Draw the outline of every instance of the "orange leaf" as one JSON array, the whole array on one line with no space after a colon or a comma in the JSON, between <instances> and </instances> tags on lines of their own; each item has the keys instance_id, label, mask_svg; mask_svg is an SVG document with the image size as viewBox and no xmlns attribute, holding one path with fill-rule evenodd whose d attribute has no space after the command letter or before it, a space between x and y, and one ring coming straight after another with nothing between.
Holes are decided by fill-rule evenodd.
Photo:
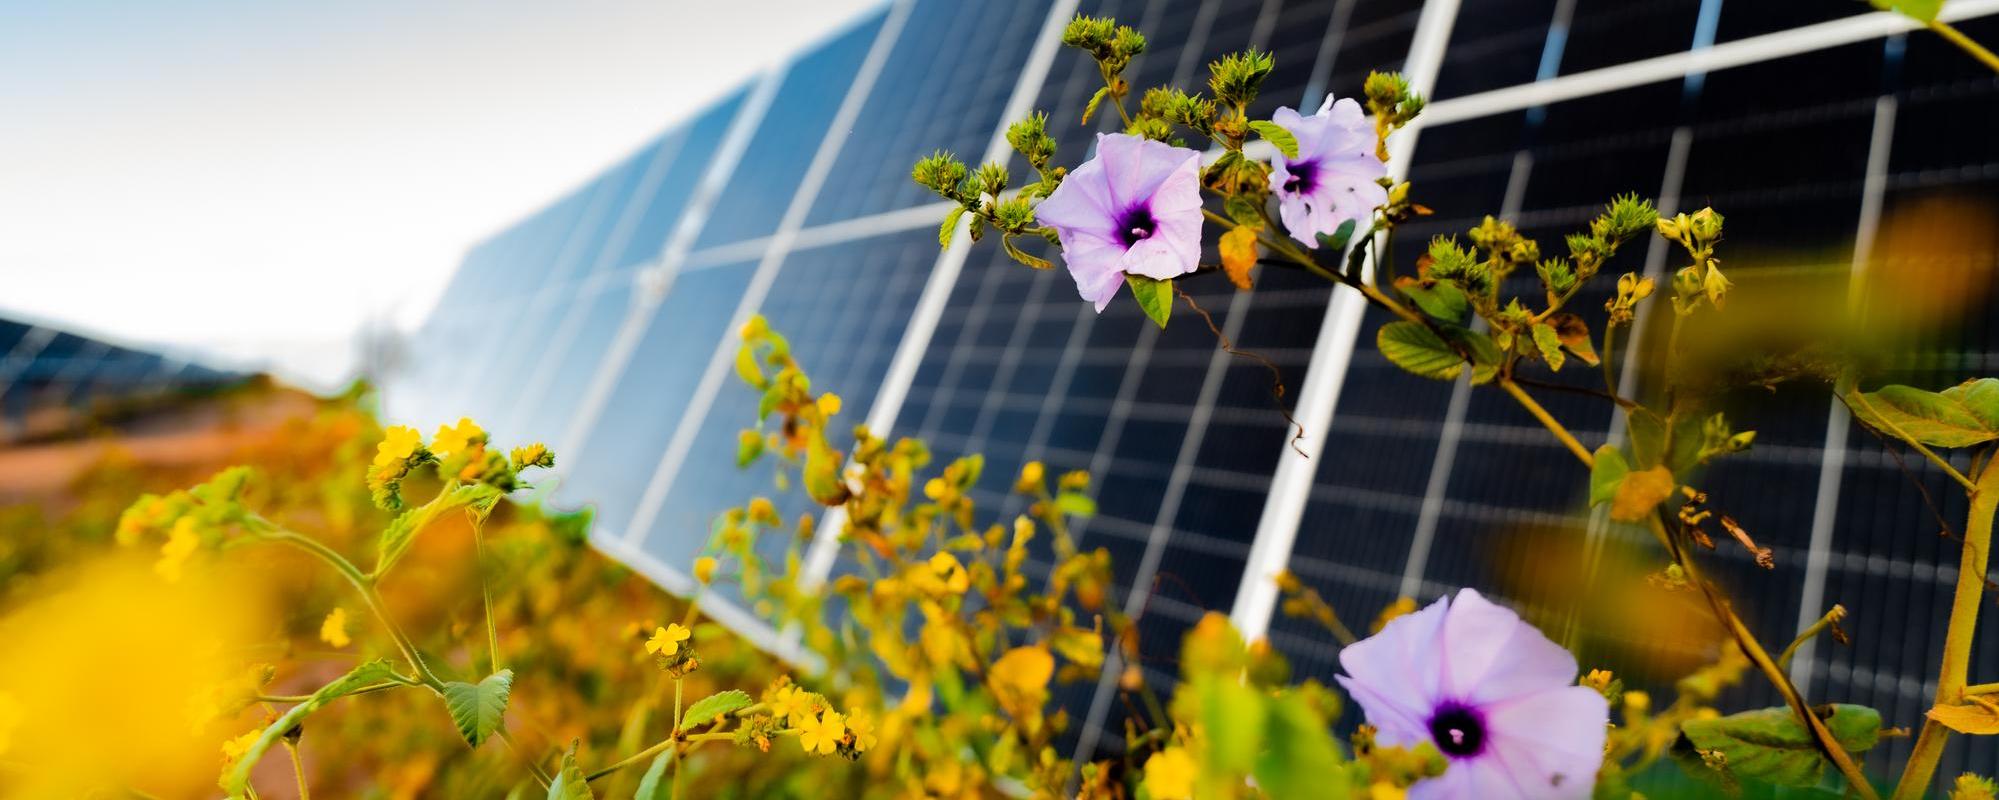
<instances>
[{"instance_id":1,"label":"orange leaf","mask_svg":"<svg viewBox=\"0 0 1999 800\"><path fill-rule=\"evenodd\" d=\"M1257 261L1257 230L1239 225L1221 237L1218 245L1224 269L1229 279L1238 289L1245 290L1251 288L1250 271Z\"/></svg>"},{"instance_id":2,"label":"orange leaf","mask_svg":"<svg viewBox=\"0 0 1999 800\"><path fill-rule=\"evenodd\" d=\"M1999 734L1999 709L1990 703L1978 702L1979 698L1973 698L1973 704L1935 706L1926 713L1929 718L1954 731L1965 734L1982 735Z\"/></svg>"},{"instance_id":3,"label":"orange leaf","mask_svg":"<svg viewBox=\"0 0 1999 800\"><path fill-rule=\"evenodd\" d=\"M1626 522L1642 521L1644 517L1672 494L1676 484L1673 474L1662 465L1651 469L1629 473L1620 484L1612 502L1611 515L1614 520Z\"/></svg>"}]
</instances>

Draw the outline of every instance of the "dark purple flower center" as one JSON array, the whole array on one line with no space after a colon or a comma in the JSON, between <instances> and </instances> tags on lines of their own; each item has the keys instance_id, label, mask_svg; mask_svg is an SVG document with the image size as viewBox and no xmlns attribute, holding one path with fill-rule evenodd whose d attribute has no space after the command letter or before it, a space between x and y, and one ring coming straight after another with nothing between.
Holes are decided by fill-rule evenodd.
<instances>
[{"instance_id":1,"label":"dark purple flower center","mask_svg":"<svg viewBox=\"0 0 1999 800\"><path fill-rule=\"evenodd\" d=\"M1298 194L1310 193L1316 187L1317 181L1318 163L1308 161L1306 162L1289 163L1284 165L1288 175L1283 184L1283 190L1289 193Z\"/></svg>"},{"instance_id":2,"label":"dark purple flower center","mask_svg":"<svg viewBox=\"0 0 1999 800\"><path fill-rule=\"evenodd\" d=\"M1122 242L1127 249L1148 238L1156 231L1157 223L1148 207L1141 205L1126 211L1118 220L1118 231Z\"/></svg>"},{"instance_id":3,"label":"dark purple flower center","mask_svg":"<svg viewBox=\"0 0 1999 800\"><path fill-rule=\"evenodd\" d=\"M1446 702L1438 707L1429 722L1430 732L1437 747L1448 756L1458 758L1475 756L1483 750L1486 740L1486 728L1481 714L1474 708L1455 702Z\"/></svg>"}]
</instances>

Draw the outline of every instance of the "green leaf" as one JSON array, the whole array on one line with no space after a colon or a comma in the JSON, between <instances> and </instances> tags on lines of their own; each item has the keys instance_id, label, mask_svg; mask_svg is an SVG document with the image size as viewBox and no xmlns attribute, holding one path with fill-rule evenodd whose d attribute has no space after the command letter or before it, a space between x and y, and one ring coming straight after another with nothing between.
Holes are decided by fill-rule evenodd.
<instances>
[{"instance_id":1,"label":"green leaf","mask_svg":"<svg viewBox=\"0 0 1999 800\"><path fill-rule=\"evenodd\" d=\"M1417 322L1402 320L1384 324L1377 334L1377 345L1380 352L1392 362L1407 371L1420 376L1441 380L1455 380L1464 369L1464 359L1430 328Z\"/></svg>"},{"instance_id":2,"label":"green leaf","mask_svg":"<svg viewBox=\"0 0 1999 800\"><path fill-rule=\"evenodd\" d=\"M1094 116L1100 104L1109 94L1109 86L1098 89L1089 101L1081 117L1081 123L1087 125Z\"/></svg>"},{"instance_id":3,"label":"green leaf","mask_svg":"<svg viewBox=\"0 0 1999 800\"><path fill-rule=\"evenodd\" d=\"M443 697L448 711L458 730L472 748L476 748L500 729L509 700L513 674L511 670L502 670L474 684L458 681L446 682L443 688Z\"/></svg>"},{"instance_id":4,"label":"green leaf","mask_svg":"<svg viewBox=\"0 0 1999 800\"><path fill-rule=\"evenodd\" d=\"M1666 421L1655 413L1646 408L1635 408L1628 411L1627 426L1632 444L1633 466L1641 469L1660 465L1665 457L1667 429Z\"/></svg>"},{"instance_id":5,"label":"green leaf","mask_svg":"<svg viewBox=\"0 0 1999 800\"><path fill-rule=\"evenodd\" d=\"M587 778L576 762L575 756L577 745L573 741L562 759L559 771L548 790L548 800L594 800L594 795L588 784Z\"/></svg>"},{"instance_id":6,"label":"green leaf","mask_svg":"<svg viewBox=\"0 0 1999 800\"><path fill-rule=\"evenodd\" d=\"M378 576L387 572L400 558L423 530L433 522L454 511L467 511L481 517L490 512L504 492L485 483L467 483L436 497L424 505L401 514L382 531L378 547L378 560L373 574Z\"/></svg>"},{"instance_id":7,"label":"green leaf","mask_svg":"<svg viewBox=\"0 0 1999 800\"><path fill-rule=\"evenodd\" d=\"M1590 477L1590 505L1595 506L1613 500L1630 468L1621 450L1611 445L1606 444L1595 450L1593 466Z\"/></svg>"},{"instance_id":8,"label":"green leaf","mask_svg":"<svg viewBox=\"0 0 1999 800\"><path fill-rule=\"evenodd\" d=\"M1002 246L1005 252L1016 261L1035 269L1052 269L1054 265L1049 261L1027 253L1013 244L1014 234L1002 235Z\"/></svg>"},{"instance_id":9,"label":"green leaf","mask_svg":"<svg viewBox=\"0 0 1999 800\"><path fill-rule=\"evenodd\" d=\"M1265 708L1264 698L1258 690L1229 677L1203 676L1198 679L1202 721L1209 736L1205 753L1207 774L1221 780L1250 773L1263 743Z\"/></svg>"},{"instance_id":10,"label":"green leaf","mask_svg":"<svg viewBox=\"0 0 1999 800\"><path fill-rule=\"evenodd\" d=\"M687 709L680 724L681 729L685 730L694 726L707 724L720 716L751 705L753 699L746 693L739 690L727 690L709 696L697 701Z\"/></svg>"},{"instance_id":11,"label":"green leaf","mask_svg":"<svg viewBox=\"0 0 1999 800\"><path fill-rule=\"evenodd\" d=\"M1545 323L1535 323L1531 329L1534 343L1537 349L1552 371L1559 371L1564 364L1566 358L1559 335L1553 327Z\"/></svg>"},{"instance_id":12,"label":"green leaf","mask_svg":"<svg viewBox=\"0 0 1999 800\"><path fill-rule=\"evenodd\" d=\"M1901 434L1927 445L1950 448L1970 446L1999 438L1999 379L1985 378L1966 382L1938 393L1897 385L1890 385L1874 392L1848 394L1847 403L1855 416L1872 428L1895 436L1898 427Z\"/></svg>"},{"instance_id":13,"label":"green leaf","mask_svg":"<svg viewBox=\"0 0 1999 800\"><path fill-rule=\"evenodd\" d=\"M1934 21L1941 11L1945 0L1870 0L1871 4L1878 9L1900 13L1926 24Z\"/></svg>"},{"instance_id":14,"label":"green leaf","mask_svg":"<svg viewBox=\"0 0 1999 800\"><path fill-rule=\"evenodd\" d=\"M1056 508L1064 514L1077 517L1086 517L1093 516L1097 510L1097 506L1093 499L1086 495L1076 492L1065 492L1056 496L1055 500Z\"/></svg>"},{"instance_id":15,"label":"green leaf","mask_svg":"<svg viewBox=\"0 0 1999 800\"><path fill-rule=\"evenodd\" d=\"M949 211L939 228L938 237L940 247L948 248L952 240L957 225L966 210L962 205L953 208Z\"/></svg>"},{"instance_id":16,"label":"green leaf","mask_svg":"<svg viewBox=\"0 0 1999 800\"><path fill-rule=\"evenodd\" d=\"M1317 239L1321 248L1330 253L1344 252L1356 229L1356 221L1351 218L1342 222L1340 226L1330 235L1322 233L1317 235Z\"/></svg>"},{"instance_id":17,"label":"green leaf","mask_svg":"<svg viewBox=\"0 0 1999 800\"><path fill-rule=\"evenodd\" d=\"M1249 122L1249 126L1262 139L1271 143L1287 158L1294 159L1298 157L1298 141L1290 131L1271 121L1258 120Z\"/></svg>"},{"instance_id":18,"label":"green leaf","mask_svg":"<svg viewBox=\"0 0 1999 800\"><path fill-rule=\"evenodd\" d=\"M1503 360L1502 353L1489 335L1461 327L1451 329L1452 340L1463 345L1470 353L1473 366L1471 384L1476 385L1484 385L1496 377Z\"/></svg>"},{"instance_id":19,"label":"green leaf","mask_svg":"<svg viewBox=\"0 0 1999 800\"><path fill-rule=\"evenodd\" d=\"M1151 320L1162 329L1166 326L1173 303L1173 289L1171 280L1158 280L1135 274L1127 274L1126 278L1140 307Z\"/></svg>"},{"instance_id":20,"label":"green leaf","mask_svg":"<svg viewBox=\"0 0 1999 800\"><path fill-rule=\"evenodd\" d=\"M395 674L388 661L379 659L361 664L346 674L324 685L305 701L294 706L264 729L259 737L223 778L222 787L232 798L246 795L250 773L266 752L288 731L300 725L306 717L322 708L332 701L364 687L389 680Z\"/></svg>"},{"instance_id":21,"label":"green leaf","mask_svg":"<svg viewBox=\"0 0 1999 800\"><path fill-rule=\"evenodd\" d=\"M1325 798L1335 800L1349 796L1349 787L1341 772L1341 757L1325 723L1301 700L1281 698L1270 703L1265 717L1264 750L1257 756L1253 773L1260 789L1273 800L1302 800L1306 798Z\"/></svg>"},{"instance_id":22,"label":"green leaf","mask_svg":"<svg viewBox=\"0 0 1999 800\"><path fill-rule=\"evenodd\" d=\"M634 795L634 800L667 800L671 797L670 783L665 776L665 771L673 753L669 750L661 753L655 757L644 774Z\"/></svg>"},{"instance_id":23,"label":"green leaf","mask_svg":"<svg viewBox=\"0 0 1999 800\"><path fill-rule=\"evenodd\" d=\"M1434 318L1456 324L1464 324L1470 309L1470 302L1461 289L1449 282L1439 282L1427 287L1416 281L1407 281L1397 287L1425 313Z\"/></svg>"},{"instance_id":24,"label":"green leaf","mask_svg":"<svg viewBox=\"0 0 1999 800\"><path fill-rule=\"evenodd\" d=\"M1813 735L1786 706L1738 713L1720 718L1690 720L1683 724L1675 750L1689 749L1706 759L1695 759L1695 763L1718 764L1734 777L1751 779L1784 786L1805 787L1819 784L1826 762ZM1870 750L1878 741L1881 719L1878 711L1859 705L1836 704L1814 708L1841 747L1856 755Z\"/></svg>"},{"instance_id":25,"label":"green leaf","mask_svg":"<svg viewBox=\"0 0 1999 800\"><path fill-rule=\"evenodd\" d=\"M1227 216L1239 225L1259 229L1264 226L1262 207L1254 200L1244 195L1231 195L1225 202L1224 206Z\"/></svg>"}]
</instances>

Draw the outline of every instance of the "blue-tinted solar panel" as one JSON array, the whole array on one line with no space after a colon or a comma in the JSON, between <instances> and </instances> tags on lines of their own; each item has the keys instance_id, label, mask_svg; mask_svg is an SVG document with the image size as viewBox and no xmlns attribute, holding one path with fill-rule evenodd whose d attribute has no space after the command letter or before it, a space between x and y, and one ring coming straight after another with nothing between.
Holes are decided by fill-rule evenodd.
<instances>
[{"instance_id":1,"label":"blue-tinted solar panel","mask_svg":"<svg viewBox=\"0 0 1999 800\"><path fill-rule=\"evenodd\" d=\"M799 182L827 134L827 128L850 90L855 74L879 35L884 15L877 12L791 63L769 110L748 145L745 159L737 166L695 243L696 249L746 240L772 234L796 193Z\"/></svg>"},{"instance_id":2,"label":"blue-tinted solar panel","mask_svg":"<svg viewBox=\"0 0 1999 800\"><path fill-rule=\"evenodd\" d=\"M616 535L622 535L671 438L719 341L731 334L727 326L756 265L754 260L686 271L676 277L662 302L650 312L642 338L624 367L595 424L569 462L560 497L566 503L594 504L598 529Z\"/></svg>"},{"instance_id":3,"label":"blue-tinted solar panel","mask_svg":"<svg viewBox=\"0 0 1999 800\"><path fill-rule=\"evenodd\" d=\"M712 157L744 103L749 91L745 88L736 91L720 102L704 110L678 134L669 134L669 141L662 143L661 156L672 155L671 167L661 177L647 208L621 252L609 266L619 268L647 263L657 258L693 196L694 190L712 162Z\"/></svg>"},{"instance_id":4,"label":"blue-tinted solar panel","mask_svg":"<svg viewBox=\"0 0 1999 800\"><path fill-rule=\"evenodd\" d=\"M932 200L934 196L908 179L910 165L937 149L948 149L971 161L982 157L1030 47L1047 16L1049 0L972 4L949 0L918 0L890 57L806 222L820 224L908 207Z\"/></svg>"},{"instance_id":5,"label":"blue-tinted solar panel","mask_svg":"<svg viewBox=\"0 0 1999 800\"><path fill-rule=\"evenodd\" d=\"M916 231L789 252L759 310L791 342L793 355L812 379L815 391L830 390L843 397L847 423L857 422L872 401L938 253L935 234L927 227ZM708 540L708 518L755 495L775 495L768 461L738 471L733 464L738 432L755 424L756 393L731 375L699 425L689 454L646 536L644 549L667 564L686 565ZM778 506L789 518L806 509L797 492L787 492ZM712 336L702 340L704 356L721 340ZM698 372L707 359L699 358L694 368Z\"/></svg>"}]
</instances>

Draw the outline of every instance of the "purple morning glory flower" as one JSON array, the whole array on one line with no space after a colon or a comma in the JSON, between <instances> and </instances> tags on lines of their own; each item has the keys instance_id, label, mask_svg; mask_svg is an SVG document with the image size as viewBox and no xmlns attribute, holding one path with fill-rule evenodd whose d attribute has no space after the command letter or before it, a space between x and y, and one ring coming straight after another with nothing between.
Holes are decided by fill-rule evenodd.
<instances>
[{"instance_id":1,"label":"purple morning glory flower","mask_svg":"<svg viewBox=\"0 0 1999 800\"><path fill-rule=\"evenodd\" d=\"M1577 665L1572 656L1510 610L1494 604L1472 589L1463 589L1453 601L1444 597L1423 610L1392 621L1379 633L1344 649L1339 655L1344 674L1337 679L1360 705L1382 744L1407 746L1429 741L1450 761L1444 775L1414 784L1408 794L1414 800L1469 798L1589 798L1602 761L1608 715L1608 701L1594 689L1576 685Z\"/></svg>"},{"instance_id":2,"label":"purple morning glory flower","mask_svg":"<svg viewBox=\"0 0 1999 800\"><path fill-rule=\"evenodd\" d=\"M1096 157L1077 167L1036 210L1037 219L1057 231L1065 261L1082 297L1102 312L1122 284L1127 273L1164 280L1195 271L1201 250L1202 207L1199 191L1199 155L1196 151L1123 134L1098 134Z\"/></svg>"},{"instance_id":3,"label":"purple morning glory flower","mask_svg":"<svg viewBox=\"0 0 1999 800\"><path fill-rule=\"evenodd\" d=\"M1291 236L1308 247L1317 248L1317 234L1333 234L1345 220L1354 220L1357 226L1366 224L1374 209L1387 203L1387 190L1375 181L1386 175L1386 166L1376 154L1375 132L1357 103L1350 98L1336 101L1329 95L1316 114L1308 118L1285 106L1274 113L1273 121L1296 137L1298 157L1290 160L1280 154L1273 158L1269 187L1278 200L1280 217Z\"/></svg>"}]
</instances>

